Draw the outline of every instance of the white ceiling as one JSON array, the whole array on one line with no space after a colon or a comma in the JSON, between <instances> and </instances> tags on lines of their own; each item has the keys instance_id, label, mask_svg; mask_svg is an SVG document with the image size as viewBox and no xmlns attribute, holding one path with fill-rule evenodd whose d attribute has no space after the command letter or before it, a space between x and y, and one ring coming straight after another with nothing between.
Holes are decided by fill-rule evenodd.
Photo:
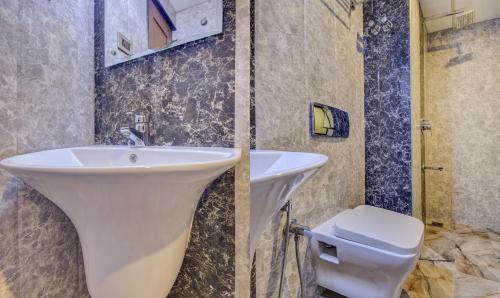
<instances>
[{"instance_id":1,"label":"white ceiling","mask_svg":"<svg viewBox=\"0 0 500 298\"><path fill-rule=\"evenodd\" d=\"M464 9L466 10L475 9L475 22L479 22L500 17L500 0L455 0L455 9ZM452 5L451 7L452 0L420 0L420 4L424 18L452 11ZM452 27L452 17L447 17L439 19L426 21L428 32L433 32L447 29Z\"/></svg>"},{"instance_id":2,"label":"white ceiling","mask_svg":"<svg viewBox=\"0 0 500 298\"><path fill-rule=\"evenodd\" d=\"M202 3L208 1L206 0L170 0L170 2L176 12L178 12L185 9Z\"/></svg>"}]
</instances>

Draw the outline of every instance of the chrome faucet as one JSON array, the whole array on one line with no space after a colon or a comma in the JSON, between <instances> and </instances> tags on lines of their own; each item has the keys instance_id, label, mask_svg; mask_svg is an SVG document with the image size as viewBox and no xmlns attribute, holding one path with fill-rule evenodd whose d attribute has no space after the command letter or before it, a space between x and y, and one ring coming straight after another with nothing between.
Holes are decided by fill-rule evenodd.
<instances>
[{"instance_id":1,"label":"chrome faucet","mask_svg":"<svg viewBox=\"0 0 500 298\"><path fill-rule=\"evenodd\" d=\"M144 147L145 145L144 141L138 136L141 133L139 132L133 128L125 127L120 127L120 132L124 137L128 138L128 143L130 146L139 147Z\"/></svg>"},{"instance_id":2,"label":"chrome faucet","mask_svg":"<svg viewBox=\"0 0 500 298\"><path fill-rule=\"evenodd\" d=\"M129 145L137 147L149 146L149 122L147 114L136 114L134 117L134 128L128 127L121 127L120 132L123 136L127 137Z\"/></svg>"}]
</instances>

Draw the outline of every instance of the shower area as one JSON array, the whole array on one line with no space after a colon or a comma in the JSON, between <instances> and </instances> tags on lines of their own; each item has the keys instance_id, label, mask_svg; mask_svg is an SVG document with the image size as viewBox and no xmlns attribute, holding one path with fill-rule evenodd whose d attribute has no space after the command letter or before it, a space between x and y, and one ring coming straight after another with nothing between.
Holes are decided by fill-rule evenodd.
<instances>
[{"instance_id":1,"label":"shower area","mask_svg":"<svg viewBox=\"0 0 500 298\"><path fill-rule=\"evenodd\" d=\"M441 26L432 24L441 20L430 18L424 25L429 33L425 34L423 62L423 87L422 114L423 177L425 201L425 219L427 224L449 227L456 222L500 231L500 211L498 207L500 200L500 119L499 115L500 109L500 18L492 19L462 27L439 30ZM457 23L462 13L450 18L452 26ZM474 16L475 10L469 10L465 14Z\"/></svg>"},{"instance_id":2,"label":"shower area","mask_svg":"<svg viewBox=\"0 0 500 298\"><path fill-rule=\"evenodd\" d=\"M410 297L482 297L500 295L500 1L432 0L420 0L419 33L420 50L413 65L418 65L419 85L413 87L418 97L420 118L414 136L420 146L419 163L414 163L414 175L420 171L421 195L413 200L421 203L414 207L414 215L421 216L427 227L423 252L416 270L405 286Z\"/></svg>"},{"instance_id":3,"label":"shower area","mask_svg":"<svg viewBox=\"0 0 500 298\"><path fill-rule=\"evenodd\" d=\"M449 227L455 222L498 230L500 226L500 219L498 207L500 200L500 153L500 119L498 115L500 108L500 18L470 24L466 27L450 28L439 30L440 26L431 24L441 19L424 19L424 33L422 67L422 94L421 106L422 118L421 124L423 176L424 216L427 224Z\"/></svg>"}]
</instances>

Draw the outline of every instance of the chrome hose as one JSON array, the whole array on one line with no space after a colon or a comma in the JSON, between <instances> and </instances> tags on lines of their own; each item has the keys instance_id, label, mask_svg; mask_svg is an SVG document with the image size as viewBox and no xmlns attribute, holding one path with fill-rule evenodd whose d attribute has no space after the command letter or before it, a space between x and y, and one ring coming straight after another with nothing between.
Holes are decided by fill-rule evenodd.
<instances>
[{"instance_id":1,"label":"chrome hose","mask_svg":"<svg viewBox=\"0 0 500 298\"><path fill-rule=\"evenodd\" d=\"M286 212L286 222L285 229L284 234L285 232L285 238L283 251L283 255L281 272L279 289L278 298L282 298L282 294L284 283L284 279L286 268L287 255L289 239L290 229L290 215L292 207L292 205L291 201L288 201L286 205L284 206L282 210Z\"/></svg>"},{"instance_id":2,"label":"chrome hose","mask_svg":"<svg viewBox=\"0 0 500 298\"><path fill-rule=\"evenodd\" d=\"M295 248L295 252L297 267L299 277L300 289L300 296L301 298L305 298L304 290L302 273L299 254L299 239L300 235L297 233L296 232L294 236Z\"/></svg>"}]
</instances>

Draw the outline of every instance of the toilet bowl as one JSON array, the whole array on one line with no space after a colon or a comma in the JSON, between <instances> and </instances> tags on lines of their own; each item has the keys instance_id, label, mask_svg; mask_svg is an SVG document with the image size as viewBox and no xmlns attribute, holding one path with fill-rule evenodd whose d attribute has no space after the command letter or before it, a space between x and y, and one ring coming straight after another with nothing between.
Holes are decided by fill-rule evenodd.
<instances>
[{"instance_id":1,"label":"toilet bowl","mask_svg":"<svg viewBox=\"0 0 500 298\"><path fill-rule=\"evenodd\" d=\"M400 296L402 284L414 268L419 257L423 240L424 226L422 222L416 218L391 211L366 205L362 205L355 208L346 210L311 230L311 243L317 282L319 286L351 298L394 298Z\"/></svg>"}]
</instances>

